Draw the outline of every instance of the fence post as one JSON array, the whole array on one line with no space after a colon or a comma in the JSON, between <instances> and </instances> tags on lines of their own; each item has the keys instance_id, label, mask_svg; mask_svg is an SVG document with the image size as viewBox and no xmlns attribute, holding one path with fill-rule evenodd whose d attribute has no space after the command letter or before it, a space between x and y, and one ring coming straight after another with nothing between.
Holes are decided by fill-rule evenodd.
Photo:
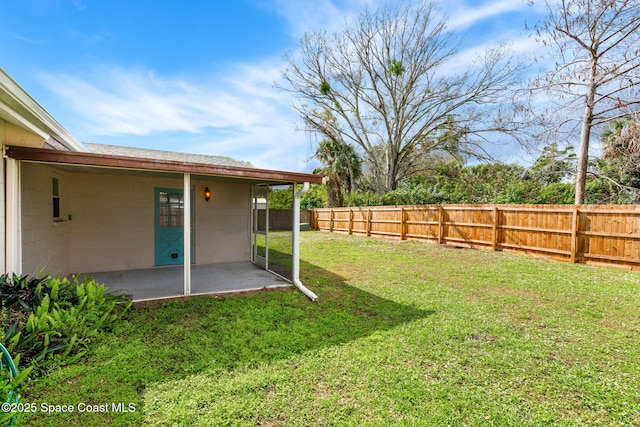
<instances>
[{"instance_id":1,"label":"fence post","mask_svg":"<svg viewBox=\"0 0 640 427\"><path fill-rule=\"evenodd\" d=\"M401 240L406 240L405 221L405 211L404 207L401 207L400 214L401 212L401 216L400 225L401 229L400 236Z\"/></svg>"},{"instance_id":2,"label":"fence post","mask_svg":"<svg viewBox=\"0 0 640 427\"><path fill-rule=\"evenodd\" d=\"M438 230L437 232L438 244L442 244L443 242L443 216L444 210L441 204L438 207L439 216L438 214Z\"/></svg>"},{"instance_id":3,"label":"fence post","mask_svg":"<svg viewBox=\"0 0 640 427\"><path fill-rule=\"evenodd\" d=\"M499 212L497 206L494 205L493 210L493 227L492 234L492 250L495 251L497 250L498 242L498 216Z\"/></svg>"},{"instance_id":4,"label":"fence post","mask_svg":"<svg viewBox=\"0 0 640 427\"><path fill-rule=\"evenodd\" d=\"M334 220L334 212L332 207L330 210L330 222L329 231L332 232L333 232Z\"/></svg>"},{"instance_id":5,"label":"fence post","mask_svg":"<svg viewBox=\"0 0 640 427\"><path fill-rule=\"evenodd\" d=\"M570 261L574 264L577 260L577 252L578 244L577 240L578 236L577 234L579 226L579 212L578 205L574 205L572 214L571 237L571 256Z\"/></svg>"},{"instance_id":6,"label":"fence post","mask_svg":"<svg viewBox=\"0 0 640 427\"><path fill-rule=\"evenodd\" d=\"M372 213L371 208L369 208L367 210L367 214L366 231L367 236L370 236L371 234L371 227Z\"/></svg>"},{"instance_id":7,"label":"fence post","mask_svg":"<svg viewBox=\"0 0 640 427\"><path fill-rule=\"evenodd\" d=\"M349 207L349 215L348 230L348 234L350 235L352 234L353 226L353 208Z\"/></svg>"}]
</instances>

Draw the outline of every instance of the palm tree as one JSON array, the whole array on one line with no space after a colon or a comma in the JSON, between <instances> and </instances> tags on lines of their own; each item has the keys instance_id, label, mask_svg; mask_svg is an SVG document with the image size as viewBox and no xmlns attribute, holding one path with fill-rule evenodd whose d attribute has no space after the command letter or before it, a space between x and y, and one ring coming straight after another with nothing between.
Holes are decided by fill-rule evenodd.
<instances>
[{"instance_id":1,"label":"palm tree","mask_svg":"<svg viewBox=\"0 0 640 427\"><path fill-rule=\"evenodd\" d=\"M362 161L352 146L341 140L335 139L326 139L319 143L314 156L318 159L326 166L320 171L325 174L329 180L328 192L330 205L339 206L344 206L344 196L345 190L350 196L355 190L355 182L361 174Z\"/></svg>"},{"instance_id":2,"label":"palm tree","mask_svg":"<svg viewBox=\"0 0 640 427\"><path fill-rule=\"evenodd\" d=\"M619 178L632 177L636 180L640 179L640 131L636 118L624 118L612 121L602 133L601 138L603 145L602 159L609 165Z\"/></svg>"}]
</instances>

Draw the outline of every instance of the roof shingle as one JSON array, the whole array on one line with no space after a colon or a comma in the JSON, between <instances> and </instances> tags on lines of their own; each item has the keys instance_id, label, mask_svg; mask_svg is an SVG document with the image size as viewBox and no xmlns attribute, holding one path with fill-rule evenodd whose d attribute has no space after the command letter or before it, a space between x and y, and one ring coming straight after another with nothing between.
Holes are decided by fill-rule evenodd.
<instances>
[{"instance_id":1,"label":"roof shingle","mask_svg":"<svg viewBox=\"0 0 640 427\"><path fill-rule=\"evenodd\" d=\"M100 144L88 143L84 144L91 153L108 155L112 155L141 158L205 164L213 165L243 167L246 168L254 168L250 162L240 161L229 157L199 154L185 153L160 150Z\"/></svg>"}]
</instances>

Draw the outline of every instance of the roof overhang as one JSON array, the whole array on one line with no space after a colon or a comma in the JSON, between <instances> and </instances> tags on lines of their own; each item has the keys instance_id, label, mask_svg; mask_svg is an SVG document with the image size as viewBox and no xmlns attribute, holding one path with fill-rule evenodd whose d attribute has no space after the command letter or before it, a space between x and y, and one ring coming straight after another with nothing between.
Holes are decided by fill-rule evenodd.
<instances>
[{"instance_id":1,"label":"roof overhang","mask_svg":"<svg viewBox=\"0 0 640 427\"><path fill-rule=\"evenodd\" d=\"M54 145L61 145L64 149L76 151L85 149L82 144L75 140L63 126L58 122L39 104L0 68L0 118L5 120L19 127L27 130L37 135L43 139L43 142L54 141Z\"/></svg>"},{"instance_id":2,"label":"roof overhang","mask_svg":"<svg viewBox=\"0 0 640 427\"><path fill-rule=\"evenodd\" d=\"M18 160L53 164L98 167L114 169L161 172L178 173L188 173L229 178L278 183L305 182L316 184L322 183L322 175L312 174L230 166L153 159L121 156L71 151L61 151L48 149L12 146L5 146L5 155L10 158Z\"/></svg>"}]
</instances>

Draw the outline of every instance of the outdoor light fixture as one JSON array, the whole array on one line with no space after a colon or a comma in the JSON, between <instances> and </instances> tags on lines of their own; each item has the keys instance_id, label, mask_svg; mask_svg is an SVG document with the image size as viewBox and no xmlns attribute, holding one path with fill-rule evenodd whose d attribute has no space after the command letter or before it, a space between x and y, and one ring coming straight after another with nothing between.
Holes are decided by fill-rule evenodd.
<instances>
[{"instance_id":1,"label":"outdoor light fixture","mask_svg":"<svg viewBox=\"0 0 640 427\"><path fill-rule=\"evenodd\" d=\"M204 194L205 201L209 201L211 197L211 192L209 188L207 187L205 187Z\"/></svg>"}]
</instances>

